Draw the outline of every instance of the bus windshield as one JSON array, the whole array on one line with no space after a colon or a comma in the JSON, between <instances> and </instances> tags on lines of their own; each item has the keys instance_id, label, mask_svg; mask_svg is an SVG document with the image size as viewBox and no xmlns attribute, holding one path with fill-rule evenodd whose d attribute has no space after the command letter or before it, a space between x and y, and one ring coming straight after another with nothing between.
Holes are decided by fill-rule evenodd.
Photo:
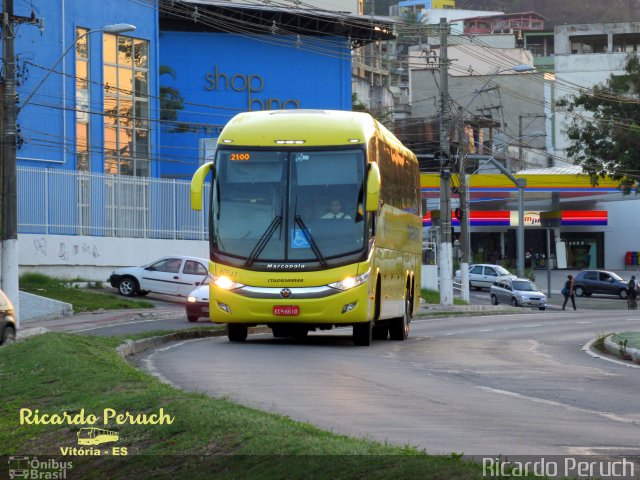
<instances>
[{"instance_id":1,"label":"bus windshield","mask_svg":"<svg viewBox=\"0 0 640 480\"><path fill-rule=\"evenodd\" d=\"M365 222L363 216L365 157L362 148L311 150L219 149L216 156L216 173L212 193L212 209L213 221L212 246L223 253L246 259L248 265L257 261L306 261L323 263L327 260L364 249Z\"/></svg>"}]
</instances>

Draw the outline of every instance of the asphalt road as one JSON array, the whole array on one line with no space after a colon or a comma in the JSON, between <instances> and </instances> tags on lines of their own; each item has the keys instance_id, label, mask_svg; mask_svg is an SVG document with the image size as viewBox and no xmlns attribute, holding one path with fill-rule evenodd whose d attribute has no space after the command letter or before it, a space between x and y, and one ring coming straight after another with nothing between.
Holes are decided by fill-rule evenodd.
<instances>
[{"instance_id":1,"label":"asphalt road","mask_svg":"<svg viewBox=\"0 0 640 480\"><path fill-rule=\"evenodd\" d=\"M150 353L140 361L148 370L179 387L221 397L311 423L334 432L375 439L401 445L410 444L434 453L463 453L467 455L535 455L572 454L639 455L640 409L638 402L640 371L588 355L582 347L600 333L638 329L640 313L615 310L549 311L515 315L421 319L414 322L407 342L377 341L370 347L353 347L350 328L311 335L305 340L274 339L270 334L253 334L245 344L232 344L224 337L179 342Z\"/></svg>"}]
</instances>

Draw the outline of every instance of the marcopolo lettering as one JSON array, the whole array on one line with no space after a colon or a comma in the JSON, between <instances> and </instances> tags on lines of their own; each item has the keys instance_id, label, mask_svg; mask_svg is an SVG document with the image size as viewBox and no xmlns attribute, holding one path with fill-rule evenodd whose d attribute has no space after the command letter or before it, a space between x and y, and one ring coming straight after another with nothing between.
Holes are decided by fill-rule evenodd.
<instances>
[{"instance_id":1,"label":"marcopolo lettering","mask_svg":"<svg viewBox=\"0 0 640 480\"><path fill-rule=\"evenodd\" d=\"M235 74L231 75L220 72L218 66L215 66L214 71L210 72L205 75L205 90L210 91L231 91L239 93L246 92L246 105L248 111L257 110L267 110L293 108L295 109L300 108L300 101L295 99L261 98L256 98L256 94L263 92L265 86L265 82L262 76L254 74Z\"/></svg>"},{"instance_id":2,"label":"marcopolo lettering","mask_svg":"<svg viewBox=\"0 0 640 480\"><path fill-rule=\"evenodd\" d=\"M267 264L267 269L271 270L276 269L281 270L302 269L306 268L304 264Z\"/></svg>"}]
</instances>

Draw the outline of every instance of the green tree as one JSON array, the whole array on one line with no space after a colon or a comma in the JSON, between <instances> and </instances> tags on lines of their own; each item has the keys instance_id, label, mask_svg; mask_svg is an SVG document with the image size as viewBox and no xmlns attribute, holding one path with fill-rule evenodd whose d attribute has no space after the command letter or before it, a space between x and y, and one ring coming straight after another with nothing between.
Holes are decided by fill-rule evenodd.
<instances>
[{"instance_id":1,"label":"green tree","mask_svg":"<svg viewBox=\"0 0 640 480\"><path fill-rule=\"evenodd\" d=\"M566 109L569 113L574 115L566 131L569 139L573 142L567 150L567 155L589 175L593 184L597 185L599 178L610 178L619 182L619 189L627 195L637 186L638 171L640 172L640 61L634 52L627 56L625 66L626 74L616 76L612 74L607 81L587 90L583 90L573 98L557 101L557 105Z\"/></svg>"},{"instance_id":2,"label":"green tree","mask_svg":"<svg viewBox=\"0 0 640 480\"><path fill-rule=\"evenodd\" d=\"M178 122L178 112L184 109L184 100L179 91L171 86L160 85L160 118L163 122L167 122L167 129L171 132L186 132L195 131L194 127L183 122ZM161 65L159 69L159 76L167 75L174 79L176 78L176 73L174 69L165 65Z\"/></svg>"}]
</instances>

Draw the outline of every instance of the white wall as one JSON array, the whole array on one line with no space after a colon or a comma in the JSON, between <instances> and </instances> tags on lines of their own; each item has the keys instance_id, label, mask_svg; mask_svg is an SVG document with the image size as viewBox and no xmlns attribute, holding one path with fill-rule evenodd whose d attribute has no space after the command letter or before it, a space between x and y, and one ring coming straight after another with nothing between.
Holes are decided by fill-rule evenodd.
<instances>
[{"instance_id":1,"label":"white wall","mask_svg":"<svg viewBox=\"0 0 640 480\"><path fill-rule=\"evenodd\" d=\"M608 228L605 234L605 268L613 270L624 270L624 256L627 251L640 251L640 236L639 225L636 219L640 218L640 199L630 199L624 201L601 203L594 208L599 209L606 209L608 212Z\"/></svg>"},{"instance_id":2,"label":"white wall","mask_svg":"<svg viewBox=\"0 0 640 480\"><path fill-rule=\"evenodd\" d=\"M106 281L114 268L122 266L140 266L167 255L188 255L209 258L207 241L146 239L102 237L21 234L18 238L19 262L20 274L34 271L62 278L72 278L79 277L94 281Z\"/></svg>"}]
</instances>

